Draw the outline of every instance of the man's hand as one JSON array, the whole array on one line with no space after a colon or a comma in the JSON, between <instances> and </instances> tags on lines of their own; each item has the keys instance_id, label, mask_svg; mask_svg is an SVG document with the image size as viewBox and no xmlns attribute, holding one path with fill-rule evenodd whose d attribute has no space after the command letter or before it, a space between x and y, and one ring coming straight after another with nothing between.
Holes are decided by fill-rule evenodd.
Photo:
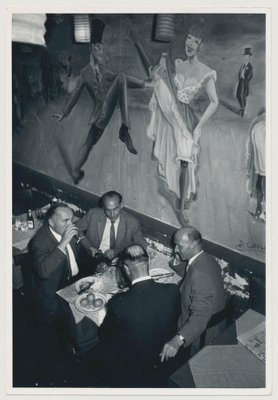
<instances>
[{"instance_id":1,"label":"man's hand","mask_svg":"<svg viewBox=\"0 0 278 400\"><path fill-rule=\"evenodd\" d=\"M179 254L177 253L174 254L173 265L176 266L174 265L179 265L182 261Z\"/></svg>"},{"instance_id":2,"label":"man's hand","mask_svg":"<svg viewBox=\"0 0 278 400\"><path fill-rule=\"evenodd\" d=\"M95 255L98 251L96 248L92 247L91 248L90 246L89 251L92 257L95 257Z\"/></svg>"},{"instance_id":3,"label":"man's hand","mask_svg":"<svg viewBox=\"0 0 278 400\"><path fill-rule=\"evenodd\" d=\"M170 341L165 344L160 354L161 362L163 362L165 358L166 362L169 358L171 358L175 357L179 349L182 345L183 344L183 340L177 335L170 340Z\"/></svg>"},{"instance_id":4,"label":"man's hand","mask_svg":"<svg viewBox=\"0 0 278 400\"><path fill-rule=\"evenodd\" d=\"M105 273L108 269L108 267L106 263L105 262L101 262L101 263L97 265L96 270L97 273Z\"/></svg>"},{"instance_id":5,"label":"man's hand","mask_svg":"<svg viewBox=\"0 0 278 400\"><path fill-rule=\"evenodd\" d=\"M76 225L72 224L68 226L67 226L62 236L62 238L59 244L59 246L64 252L66 248L66 247L70 242L73 237L73 236L78 235L78 229Z\"/></svg>"},{"instance_id":6,"label":"man's hand","mask_svg":"<svg viewBox=\"0 0 278 400\"><path fill-rule=\"evenodd\" d=\"M52 114L53 119L54 118L58 118L57 119L56 123L58 123L63 119L65 118L64 114Z\"/></svg>"},{"instance_id":7,"label":"man's hand","mask_svg":"<svg viewBox=\"0 0 278 400\"><path fill-rule=\"evenodd\" d=\"M109 260L111 260L115 257L115 253L113 249L109 249L105 251L104 254Z\"/></svg>"}]
</instances>

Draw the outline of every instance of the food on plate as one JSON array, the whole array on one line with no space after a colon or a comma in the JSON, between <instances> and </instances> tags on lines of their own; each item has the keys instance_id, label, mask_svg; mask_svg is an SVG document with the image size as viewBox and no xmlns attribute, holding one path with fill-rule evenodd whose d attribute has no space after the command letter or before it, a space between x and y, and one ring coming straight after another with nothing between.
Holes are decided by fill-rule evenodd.
<instances>
[{"instance_id":1,"label":"food on plate","mask_svg":"<svg viewBox=\"0 0 278 400\"><path fill-rule=\"evenodd\" d=\"M80 305L83 307L87 307L89 303L87 298L83 298L82 300L81 298Z\"/></svg>"},{"instance_id":2,"label":"food on plate","mask_svg":"<svg viewBox=\"0 0 278 400\"><path fill-rule=\"evenodd\" d=\"M89 293L86 297L87 301L88 299L88 304L91 304L89 305L93 304L93 302L95 299L95 295L93 293Z\"/></svg>"},{"instance_id":3,"label":"food on plate","mask_svg":"<svg viewBox=\"0 0 278 400\"><path fill-rule=\"evenodd\" d=\"M100 298L96 298L93 302L94 307L99 307L103 305L104 303L104 301Z\"/></svg>"},{"instance_id":4,"label":"food on plate","mask_svg":"<svg viewBox=\"0 0 278 400\"><path fill-rule=\"evenodd\" d=\"M83 290L89 288L92 284L93 286L94 280L91 281L85 281L80 283L80 289L78 290Z\"/></svg>"}]
</instances>

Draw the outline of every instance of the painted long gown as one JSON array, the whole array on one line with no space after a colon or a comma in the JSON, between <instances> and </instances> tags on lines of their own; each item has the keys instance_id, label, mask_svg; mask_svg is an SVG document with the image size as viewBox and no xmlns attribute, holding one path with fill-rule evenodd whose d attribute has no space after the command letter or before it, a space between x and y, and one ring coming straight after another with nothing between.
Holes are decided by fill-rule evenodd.
<instances>
[{"instance_id":1,"label":"painted long gown","mask_svg":"<svg viewBox=\"0 0 278 400\"><path fill-rule=\"evenodd\" d=\"M153 153L158 161L158 172L159 176L165 179L168 190L180 198L180 161L184 161L188 162L189 181L186 190L186 201L190 199L197 191L197 185L196 170L198 163L198 155L199 149L193 145L193 133L194 129L198 123L198 119L190 104L198 95L208 79L212 79L216 80L216 72L208 67L202 79L198 81L192 78L184 80L183 67L184 61L178 58L175 62L175 73L172 77L169 68L168 63L161 63L161 67L159 73L160 78L155 81L154 86L154 90L149 104L149 108L151 112L151 118L147 130L147 136L154 141Z\"/></svg>"},{"instance_id":2,"label":"painted long gown","mask_svg":"<svg viewBox=\"0 0 278 400\"><path fill-rule=\"evenodd\" d=\"M255 214L257 203L257 196L256 183L259 175L265 178L266 174L266 131L265 112L254 119L250 131L246 144L247 168L247 172L249 173L249 177L247 181L247 191L250 197L249 202L248 210L253 214ZM260 216L259 216L262 221L265 221L265 196L262 202L262 211Z\"/></svg>"}]
</instances>

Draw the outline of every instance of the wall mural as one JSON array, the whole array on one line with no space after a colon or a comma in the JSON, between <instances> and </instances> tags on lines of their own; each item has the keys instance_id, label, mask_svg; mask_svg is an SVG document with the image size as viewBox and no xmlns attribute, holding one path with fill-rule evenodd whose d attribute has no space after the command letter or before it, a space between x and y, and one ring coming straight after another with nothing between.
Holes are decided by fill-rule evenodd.
<instances>
[{"instance_id":1,"label":"wall mural","mask_svg":"<svg viewBox=\"0 0 278 400\"><path fill-rule=\"evenodd\" d=\"M123 72L117 74L107 68L105 64L105 54L102 42L102 36L105 25L100 19L92 19L91 24L91 43L90 62L82 70L75 88L70 97L64 109L63 114L55 114L52 116L57 118L58 123L68 116L71 111L76 104L85 86L95 102L95 107L90 122L91 127L85 141L80 148L78 157L76 163L72 168L65 155L65 151L62 146L60 148L75 184L78 184L80 180L84 178L84 172L81 168L87 159L94 145L98 142L111 118L118 102L121 112L122 124L119 133L119 139L124 142L129 152L133 154L138 154L133 145L129 130L130 125L128 108L127 87L132 88L139 88L144 87L144 81L138 79L127 75Z\"/></svg>"},{"instance_id":2,"label":"wall mural","mask_svg":"<svg viewBox=\"0 0 278 400\"><path fill-rule=\"evenodd\" d=\"M250 197L250 201L248 210L255 219L260 221L265 222L266 218L266 212L265 208L266 200L265 182L266 178L266 132L265 111L264 107L259 111L258 115L252 123L246 145L247 157L247 190Z\"/></svg>"},{"instance_id":3,"label":"wall mural","mask_svg":"<svg viewBox=\"0 0 278 400\"><path fill-rule=\"evenodd\" d=\"M109 190L117 190L123 193L127 207L176 227L190 223L197 227L207 239L262 260L265 252L265 234L264 225L266 217L265 124L265 14L254 14L89 14L89 38L87 43L78 43L73 40L73 15L48 15L47 44L46 50L18 45L13 48L13 128L14 138L13 155L15 160L56 178L98 195Z\"/></svg>"},{"instance_id":4,"label":"wall mural","mask_svg":"<svg viewBox=\"0 0 278 400\"><path fill-rule=\"evenodd\" d=\"M240 107L239 113L242 118L243 116L245 111L247 98L249 93L249 83L251 80L253 76L253 69L252 65L250 61L250 56L251 58L252 54L251 48L245 48L244 51L244 56L245 58L243 63L240 68L239 73L239 79L236 92L236 96L238 100Z\"/></svg>"},{"instance_id":5,"label":"wall mural","mask_svg":"<svg viewBox=\"0 0 278 400\"><path fill-rule=\"evenodd\" d=\"M181 222L185 224L189 222L186 212L192 200L197 197L197 181L198 161L200 148L199 141L203 127L215 112L218 105L218 99L215 86L216 72L198 59L198 53L205 37L202 25L193 24L189 29L185 41L185 52L186 60L176 59L173 66L167 53L163 53L157 66L151 69L154 91L150 101L151 119L147 131L147 136L154 141L153 153L159 164L158 170L160 175L165 179L168 190L175 194L179 202L177 202ZM190 106L201 90L205 90L209 103L203 114L198 117Z\"/></svg>"}]
</instances>

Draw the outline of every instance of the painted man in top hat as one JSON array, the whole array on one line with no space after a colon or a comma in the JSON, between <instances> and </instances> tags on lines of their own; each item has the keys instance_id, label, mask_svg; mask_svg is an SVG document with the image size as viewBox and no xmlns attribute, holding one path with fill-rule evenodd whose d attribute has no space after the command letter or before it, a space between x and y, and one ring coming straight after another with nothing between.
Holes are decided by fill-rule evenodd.
<instances>
[{"instance_id":1,"label":"painted man in top hat","mask_svg":"<svg viewBox=\"0 0 278 400\"><path fill-rule=\"evenodd\" d=\"M249 83L253 76L253 68L250 62L250 57L252 56L252 52L251 48L245 48L244 51L245 60L243 64L241 66L239 72L239 79L237 88L236 92L236 96L239 102L240 106L240 110L239 112L241 117L243 117L245 111L246 105L246 97L248 96L249 92Z\"/></svg>"},{"instance_id":2,"label":"painted man in top hat","mask_svg":"<svg viewBox=\"0 0 278 400\"><path fill-rule=\"evenodd\" d=\"M121 112L122 122L119 132L119 139L126 145L128 150L133 154L137 154L132 142L129 130L129 121L127 91L127 87L136 88L142 88L146 85L144 81L127 75L123 72L115 73L107 69L104 62L104 51L102 41L102 36L105 25L102 21L98 19L91 20L91 45L90 60L88 64L82 69L75 89L72 93L63 111L62 115L58 114L52 116L58 118L57 122L60 122L63 118L67 117L77 102L85 86L94 100L95 104L95 108L92 116L90 122L91 127L85 142L80 149L76 162L71 174L75 185L83 178L84 172L81 168L85 162L93 146L97 143L105 129L118 103Z\"/></svg>"}]
</instances>

